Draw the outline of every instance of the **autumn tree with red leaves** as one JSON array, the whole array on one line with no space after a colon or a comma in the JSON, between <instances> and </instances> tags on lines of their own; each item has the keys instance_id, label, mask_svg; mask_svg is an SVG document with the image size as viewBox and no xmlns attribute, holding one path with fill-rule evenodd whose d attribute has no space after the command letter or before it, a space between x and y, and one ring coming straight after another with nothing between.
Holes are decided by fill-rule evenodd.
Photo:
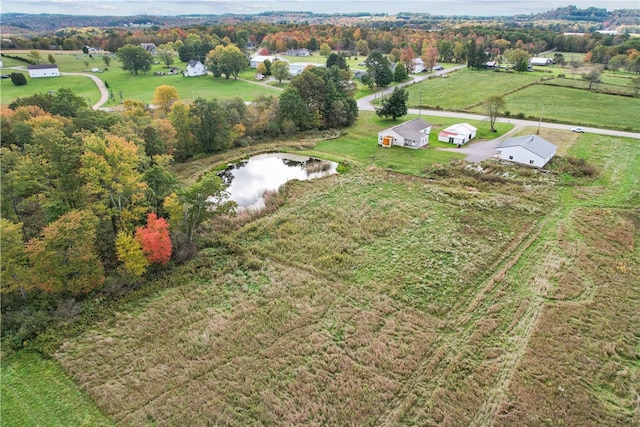
<instances>
[{"instance_id":1,"label":"autumn tree with red leaves","mask_svg":"<svg viewBox=\"0 0 640 427\"><path fill-rule=\"evenodd\" d=\"M165 265L170 259L172 250L169 232L169 223L163 218L158 218L155 213L150 213L147 218L147 227L137 227L135 237L140 243L148 262Z\"/></svg>"}]
</instances>

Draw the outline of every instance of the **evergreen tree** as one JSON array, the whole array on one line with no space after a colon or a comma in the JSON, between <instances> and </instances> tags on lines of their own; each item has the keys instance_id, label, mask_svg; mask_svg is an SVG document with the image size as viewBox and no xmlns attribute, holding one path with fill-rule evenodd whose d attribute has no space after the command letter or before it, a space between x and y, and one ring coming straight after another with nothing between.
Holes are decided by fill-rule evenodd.
<instances>
[{"instance_id":1,"label":"evergreen tree","mask_svg":"<svg viewBox=\"0 0 640 427\"><path fill-rule=\"evenodd\" d=\"M389 60L379 51L375 51L370 54L365 61L368 72L374 81L377 87L387 87L393 80L393 74Z\"/></svg>"},{"instance_id":2,"label":"evergreen tree","mask_svg":"<svg viewBox=\"0 0 640 427\"><path fill-rule=\"evenodd\" d=\"M398 63L395 70L394 75L394 81L398 82L402 82L407 80L408 78L407 69L403 63Z\"/></svg>"},{"instance_id":3,"label":"evergreen tree","mask_svg":"<svg viewBox=\"0 0 640 427\"><path fill-rule=\"evenodd\" d=\"M400 117L406 115L408 110L407 104L409 96L408 92L401 88L395 88L391 95L387 99L383 100L383 104L382 108L376 109L376 114L380 117L391 117L395 121L397 117Z\"/></svg>"}]
</instances>

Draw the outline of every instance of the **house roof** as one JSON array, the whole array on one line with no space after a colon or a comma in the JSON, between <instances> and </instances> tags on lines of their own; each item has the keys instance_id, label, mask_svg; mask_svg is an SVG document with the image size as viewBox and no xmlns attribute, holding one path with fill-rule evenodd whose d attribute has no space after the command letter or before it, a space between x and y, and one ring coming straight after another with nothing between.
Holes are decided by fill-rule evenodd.
<instances>
[{"instance_id":1,"label":"house roof","mask_svg":"<svg viewBox=\"0 0 640 427\"><path fill-rule=\"evenodd\" d=\"M398 125L386 130L387 131L393 130L400 135L407 139L419 139L424 137L424 133L421 132L426 129L431 127L432 125L419 118L417 118Z\"/></svg>"},{"instance_id":2,"label":"house roof","mask_svg":"<svg viewBox=\"0 0 640 427\"><path fill-rule=\"evenodd\" d=\"M33 65L28 65L27 68L29 70L48 69L58 69L58 65L56 64L37 64Z\"/></svg>"},{"instance_id":3,"label":"house roof","mask_svg":"<svg viewBox=\"0 0 640 427\"><path fill-rule=\"evenodd\" d=\"M476 131L478 129L467 123L461 123L459 124L455 124L448 127L442 130L439 134L462 134L467 135Z\"/></svg>"},{"instance_id":4,"label":"house roof","mask_svg":"<svg viewBox=\"0 0 640 427\"><path fill-rule=\"evenodd\" d=\"M521 147L543 158L546 158L552 154L557 150L557 146L536 135L524 135L526 136L515 137L507 139L496 147L496 151L504 148Z\"/></svg>"},{"instance_id":5,"label":"house roof","mask_svg":"<svg viewBox=\"0 0 640 427\"><path fill-rule=\"evenodd\" d=\"M187 63L188 68L189 67L194 67L198 65L199 64L201 64L200 61L192 60Z\"/></svg>"}]
</instances>

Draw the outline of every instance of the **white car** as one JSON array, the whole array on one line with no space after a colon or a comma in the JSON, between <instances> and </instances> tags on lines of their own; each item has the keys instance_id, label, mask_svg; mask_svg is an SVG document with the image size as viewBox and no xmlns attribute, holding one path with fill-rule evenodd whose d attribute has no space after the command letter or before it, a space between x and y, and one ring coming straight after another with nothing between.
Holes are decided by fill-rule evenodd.
<instances>
[{"instance_id":1,"label":"white car","mask_svg":"<svg viewBox=\"0 0 640 427\"><path fill-rule=\"evenodd\" d=\"M580 133L584 133L585 131L586 130L582 127L575 127L570 130L573 132Z\"/></svg>"}]
</instances>

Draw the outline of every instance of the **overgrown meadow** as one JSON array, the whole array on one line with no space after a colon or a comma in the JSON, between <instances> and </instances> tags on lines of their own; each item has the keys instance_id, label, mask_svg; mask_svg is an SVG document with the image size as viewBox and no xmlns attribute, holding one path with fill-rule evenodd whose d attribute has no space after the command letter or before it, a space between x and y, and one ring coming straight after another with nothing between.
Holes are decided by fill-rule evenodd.
<instances>
[{"instance_id":1,"label":"overgrown meadow","mask_svg":"<svg viewBox=\"0 0 640 427\"><path fill-rule=\"evenodd\" d=\"M487 163L481 173L458 161L444 165L426 163L419 177L352 160L341 174L311 182L291 182L268 202L268 213L216 222L207 231L208 248L165 280L172 285L140 301L130 303L77 338L67 340L54 357L108 418L121 425L178 425L208 423L215 425L275 424L282 425L559 425L638 424L638 349L637 345L640 253L638 249L640 151L635 140L586 135L573 140L564 159L555 159L551 174ZM582 178L566 158L584 158L598 173ZM336 145L333 156L342 156Z\"/></svg>"}]
</instances>

